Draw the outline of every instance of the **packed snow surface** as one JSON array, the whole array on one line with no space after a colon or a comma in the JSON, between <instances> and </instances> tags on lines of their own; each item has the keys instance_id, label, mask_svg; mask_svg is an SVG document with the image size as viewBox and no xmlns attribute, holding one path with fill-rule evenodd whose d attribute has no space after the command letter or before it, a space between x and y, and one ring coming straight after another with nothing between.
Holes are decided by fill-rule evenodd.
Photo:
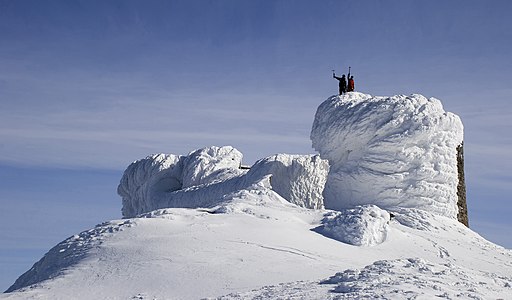
<instances>
[{"instance_id":1,"label":"packed snow surface","mask_svg":"<svg viewBox=\"0 0 512 300\"><path fill-rule=\"evenodd\" d=\"M512 294L512 251L497 246L483 239L458 221L419 210L398 212L389 222L384 241L373 246L355 246L319 233L317 228L325 224L325 219L333 215L332 211L306 209L293 205L271 190L267 178L247 189L231 194L228 201L208 209L171 208L152 211L135 218L108 222L71 237L54 247L30 270L18 279L11 289L12 293L2 294L1 299L200 299L205 297L227 299L349 299L364 297L406 299L414 295L427 299L434 295L479 299L505 299ZM343 219L354 213L356 218L366 218L357 215L358 210L346 210ZM355 230L352 235L354 240L364 240L365 232L358 238L354 237L359 231ZM368 212L373 210L369 207L360 212ZM339 221L336 226L344 227Z\"/></svg>"},{"instance_id":2,"label":"packed snow surface","mask_svg":"<svg viewBox=\"0 0 512 300\"><path fill-rule=\"evenodd\" d=\"M452 174L453 169L451 157L462 138L462 128L456 116L443 112L439 101L417 95L385 98L353 93L340 97L332 97L319 107L312 133L313 144L329 162L317 155L274 155L258 161L248 170L240 168L243 155L231 146L200 148L185 156L166 154L152 155L131 164L125 171L118 188L122 201L124 219L107 222L68 238L54 247L28 271L17 279L1 299L362 299L430 299L435 297L450 299L509 299L512 294L512 252L487 241L456 220L453 215ZM336 211L323 208L324 199L327 206L336 207ZM433 188L435 181L440 189Z\"/></svg>"},{"instance_id":3,"label":"packed snow surface","mask_svg":"<svg viewBox=\"0 0 512 300\"><path fill-rule=\"evenodd\" d=\"M311 133L313 146L330 164L330 171L324 191L324 201L327 208L338 209L351 208L357 205L373 204L385 209L393 209L399 207L418 208L453 218L457 217L457 190L458 178L456 148L463 142L463 127L459 117L444 110L440 101L434 98L428 99L420 95L384 97L378 97L356 92L340 96L333 96L319 106L314 121Z\"/></svg>"}]
</instances>

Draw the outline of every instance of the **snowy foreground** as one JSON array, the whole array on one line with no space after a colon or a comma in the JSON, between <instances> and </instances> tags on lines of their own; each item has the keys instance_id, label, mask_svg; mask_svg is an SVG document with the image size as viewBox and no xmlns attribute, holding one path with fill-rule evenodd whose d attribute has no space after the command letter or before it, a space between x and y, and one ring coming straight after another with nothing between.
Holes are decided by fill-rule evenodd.
<instances>
[{"instance_id":1,"label":"snowy foreground","mask_svg":"<svg viewBox=\"0 0 512 300\"><path fill-rule=\"evenodd\" d=\"M166 154L153 155L133 163L127 168L118 188L123 204L122 211L125 219L106 222L69 238L57 245L15 282L2 299L347 299L371 298L392 299L431 299L437 297L451 299L512 299L512 251L485 240L457 220L455 147L462 141L462 125L455 115L443 112L440 101L419 96L374 97L359 93L350 93L344 97L331 97L319 107L312 130L313 145L321 155L275 155L256 162L249 170L241 168L242 154L232 147L212 147L196 150L185 156Z\"/></svg>"}]
</instances>

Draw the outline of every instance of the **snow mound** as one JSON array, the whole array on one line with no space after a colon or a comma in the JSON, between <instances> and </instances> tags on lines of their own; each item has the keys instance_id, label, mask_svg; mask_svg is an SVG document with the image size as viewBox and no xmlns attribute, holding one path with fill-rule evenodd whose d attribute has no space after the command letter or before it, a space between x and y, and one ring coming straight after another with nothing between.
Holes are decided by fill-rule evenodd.
<instances>
[{"instance_id":1,"label":"snow mound","mask_svg":"<svg viewBox=\"0 0 512 300\"><path fill-rule=\"evenodd\" d=\"M291 213L299 213L303 211L301 208L294 205L275 192L270 184L271 175L266 175L261 180L256 182L247 188L225 195L222 202L218 205L206 211L212 214L244 214L263 219L268 219L276 220L283 219L283 214L280 212L285 211ZM287 214L286 220L289 216Z\"/></svg>"},{"instance_id":2,"label":"snow mound","mask_svg":"<svg viewBox=\"0 0 512 300\"><path fill-rule=\"evenodd\" d=\"M399 207L418 208L453 218L457 218L457 186L458 180L456 147L463 141L463 127L459 117L444 110L440 101L434 98L428 99L421 95L382 97L378 97L360 93L349 93L342 96L333 96L321 104L317 110L311 133L312 146L330 163L330 170L323 195L326 208L338 210L366 204L374 204L384 209L391 209Z\"/></svg>"},{"instance_id":3,"label":"snow mound","mask_svg":"<svg viewBox=\"0 0 512 300\"><path fill-rule=\"evenodd\" d=\"M249 299L386 299L433 299L437 298L450 299L503 299L504 295L512 293L512 278L495 274L490 272L472 270L449 263L436 263L420 258L406 258L408 259L379 260L361 269L348 269L320 282L309 282L301 281L263 287L259 289L243 293L234 293L216 298L220 300Z\"/></svg>"},{"instance_id":4,"label":"snow mound","mask_svg":"<svg viewBox=\"0 0 512 300\"><path fill-rule=\"evenodd\" d=\"M349 269L339 273L322 283L327 284L337 284L332 292L344 294L341 298L373 298L377 297L385 299L413 299L420 297L453 299L454 298L477 299L500 298L504 289L512 290L512 278L497 275L492 273L470 270L448 263L433 263L420 258L388 260L377 261L361 270L353 270Z\"/></svg>"},{"instance_id":5,"label":"snow mound","mask_svg":"<svg viewBox=\"0 0 512 300\"><path fill-rule=\"evenodd\" d=\"M418 209L412 208L397 208L393 213L393 217L396 221L404 226L424 231L435 231L440 229L439 223L445 225L444 228L445 230L448 226L447 222L446 220L435 222L433 221L437 219L436 216L429 212Z\"/></svg>"},{"instance_id":6,"label":"snow mound","mask_svg":"<svg viewBox=\"0 0 512 300\"><path fill-rule=\"evenodd\" d=\"M10 288L6 292L8 293L64 274L69 269L86 257L92 249L101 245L103 241L117 232L121 231L130 226L134 223L130 220L117 221L108 222L98 225L94 228L80 233L79 235L75 235L61 242L48 251L41 260L34 264L32 268L20 276Z\"/></svg>"},{"instance_id":7,"label":"snow mound","mask_svg":"<svg viewBox=\"0 0 512 300\"><path fill-rule=\"evenodd\" d=\"M302 207L315 209L319 209L323 208L323 198L322 194L327 177L329 166L327 161L322 159L317 155L312 156L308 155L296 155L278 154L264 159L260 160L253 165L247 175L250 178L260 178L268 174L272 174L271 183L273 190L290 202Z\"/></svg>"},{"instance_id":8,"label":"snow mound","mask_svg":"<svg viewBox=\"0 0 512 300\"><path fill-rule=\"evenodd\" d=\"M124 173L118 188L118 193L122 198L123 207L122 209L123 217L133 217L153 210L167 208L211 208L226 200L231 193L247 189L260 182L268 175L272 176L271 183L268 188L273 190L291 203L307 208L323 208L323 198L322 193L329 167L327 161L322 159L317 155L294 155L280 154L260 160L248 171L241 169L242 153L230 146L219 147L213 146L192 151L188 156L181 156L170 154L161 154L149 156L131 164Z\"/></svg>"},{"instance_id":9,"label":"snow mound","mask_svg":"<svg viewBox=\"0 0 512 300\"><path fill-rule=\"evenodd\" d=\"M314 230L326 236L345 243L358 246L371 246L379 244L385 241L389 230L390 214L386 211L381 209L374 205L358 206L357 208L339 211L333 211L326 213L325 217L322 222L322 225Z\"/></svg>"}]
</instances>

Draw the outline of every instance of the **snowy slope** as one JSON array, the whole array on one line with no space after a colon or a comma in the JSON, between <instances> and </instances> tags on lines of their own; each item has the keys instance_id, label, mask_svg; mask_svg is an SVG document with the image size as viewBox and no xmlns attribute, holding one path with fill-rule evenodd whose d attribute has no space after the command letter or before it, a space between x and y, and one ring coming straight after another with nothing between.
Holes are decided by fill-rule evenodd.
<instances>
[{"instance_id":1,"label":"snowy slope","mask_svg":"<svg viewBox=\"0 0 512 300\"><path fill-rule=\"evenodd\" d=\"M367 297L393 299L429 299L433 297L471 299L512 299L512 251L490 243L457 221L452 214L451 181L452 147L462 140L458 117L442 111L439 101L416 95L409 97L376 97L350 92L346 97L334 97L321 104L311 133L314 145L329 162L319 157L280 154L260 160L248 171L239 168L243 157L239 151L229 146L198 149L185 156L166 154L153 155L133 163L126 170L117 189L122 198L124 219L107 222L69 238L57 245L16 281L1 299L269 299L350 299ZM339 135L347 137L352 133L334 119L356 106L370 106L378 117L378 108L382 103L387 110L403 112L405 120L396 131L399 135L373 147L373 157L388 156L395 150L400 161L421 169L402 176L412 185L421 180L429 182L437 179L439 188L414 189L413 197L389 206L379 197L391 181L385 176L368 176L362 170L351 173L357 165L343 156L348 148ZM348 174L360 182L362 177L371 180L370 191L376 198L357 198L352 204L335 211L322 208L324 198L323 185L330 180L330 191L338 190L345 201L348 194L343 177ZM368 122L368 131L384 127L370 134L376 137L389 137L387 122L376 127ZM426 155L426 165L414 154L409 161L403 156L408 150ZM360 164L368 160L367 152L359 140L358 144ZM364 112L365 118L352 118L354 130L370 117ZM403 181L395 178L395 187L409 193ZM351 166L347 167L332 158L337 155ZM417 126L417 113L422 114L421 125ZM437 170L430 162L440 160ZM431 138L440 144L434 147L430 144ZM453 121L455 125L449 128L443 124ZM364 143L372 143L359 134ZM327 106L330 112L320 113Z\"/></svg>"},{"instance_id":2,"label":"snowy slope","mask_svg":"<svg viewBox=\"0 0 512 300\"><path fill-rule=\"evenodd\" d=\"M10 294L1 295L6 299L117 299L198 299L204 297L220 297L244 299L260 297L271 299L293 295L303 299L326 299L338 296L371 295L411 295L451 295L480 296L484 299L505 298L512 293L512 251L491 244L455 220L418 211L418 219L398 215L390 221L386 241L376 246L358 247L329 238L315 231L321 224L325 211L300 208L289 204L268 189L260 188L235 194L229 203L206 211L202 209L165 209L152 212L139 218L110 222L71 238L58 245L47 254L45 265L35 265L35 273L54 272L53 278ZM63 266L58 265L66 256L70 261Z\"/></svg>"}]
</instances>

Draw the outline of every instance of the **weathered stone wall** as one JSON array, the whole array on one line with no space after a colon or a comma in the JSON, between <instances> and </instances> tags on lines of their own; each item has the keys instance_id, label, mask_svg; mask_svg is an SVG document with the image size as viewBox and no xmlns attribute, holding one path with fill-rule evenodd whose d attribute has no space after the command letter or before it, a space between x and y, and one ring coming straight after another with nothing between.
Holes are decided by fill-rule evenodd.
<instances>
[{"instance_id":1,"label":"weathered stone wall","mask_svg":"<svg viewBox=\"0 0 512 300\"><path fill-rule=\"evenodd\" d=\"M467 208L466 191L464 171L464 161L463 142L457 148L457 157L458 179L457 192L458 200L457 202L458 210L457 220L469 227L468 213Z\"/></svg>"}]
</instances>

